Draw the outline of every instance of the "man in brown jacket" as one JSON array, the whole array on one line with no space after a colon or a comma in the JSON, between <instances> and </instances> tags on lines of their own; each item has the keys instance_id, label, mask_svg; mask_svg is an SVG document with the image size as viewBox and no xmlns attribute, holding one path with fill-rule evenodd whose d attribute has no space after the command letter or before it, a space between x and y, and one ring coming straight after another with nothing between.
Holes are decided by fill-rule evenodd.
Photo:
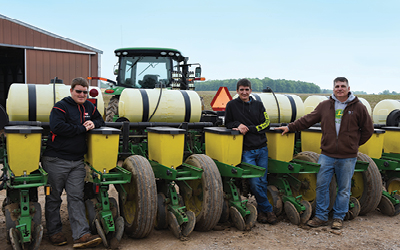
<instances>
[{"instance_id":1,"label":"man in brown jacket","mask_svg":"<svg viewBox=\"0 0 400 250\"><path fill-rule=\"evenodd\" d=\"M348 205L350 197L351 181L354 171L357 158L358 147L366 142L372 135L374 131L373 122L364 105L350 91L350 87L348 81L345 77L339 77L334 80L333 93L329 100L324 101L319 104L312 113L304 116L286 126L275 128L283 130L282 135L290 131L301 131L317 123L321 123L322 136L321 143L321 154L318 162L321 166L317 175L316 194L316 213L314 218L306 223L310 226L317 227L327 225L328 220L329 192L329 187L333 174L336 174L338 189L337 195L333 209L333 218L332 229L341 229L343 220L348 210Z\"/></svg>"}]
</instances>

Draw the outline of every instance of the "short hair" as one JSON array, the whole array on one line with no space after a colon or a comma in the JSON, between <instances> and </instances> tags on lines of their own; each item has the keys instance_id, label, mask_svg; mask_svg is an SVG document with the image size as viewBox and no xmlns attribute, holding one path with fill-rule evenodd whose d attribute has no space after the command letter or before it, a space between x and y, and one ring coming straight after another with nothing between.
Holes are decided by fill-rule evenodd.
<instances>
[{"instance_id":1,"label":"short hair","mask_svg":"<svg viewBox=\"0 0 400 250\"><path fill-rule=\"evenodd\" d=\"M245 78L241 79L237 82L237 89L238 91L240 86L249 87L251 90L251 84L250 80L249 80Z\"/></svg>"},{"instance_id":2,"label":"short hair","mask_svg":"<svg viewBox=\"0 0 400 250\"><path fill-rule=\"evenodd\" d=\"M335 78L333 82L335 87L335 83L338 82L346 82L346 83L349 87L348 79L344 77L339 77Z\"/></svg>"},{"instance_id":3,"label":"short hair","mask_svg":"<svg viewBox=\"0 0 400 250\"><path fill-rule=\"evenodd\" d=\"M81 86L89 88L89 85L86 79L81 77L76 77L78 78L73 79L71 85L71 89L74 89L76 85L81 85Z\"/></svg>"}]
</instances>

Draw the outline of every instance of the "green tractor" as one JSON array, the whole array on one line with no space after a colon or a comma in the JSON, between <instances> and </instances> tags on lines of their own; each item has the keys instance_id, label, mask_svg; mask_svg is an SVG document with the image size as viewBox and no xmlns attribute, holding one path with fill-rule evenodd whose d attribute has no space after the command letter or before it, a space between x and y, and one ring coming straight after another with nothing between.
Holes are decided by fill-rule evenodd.
<instances>
[{"instance_id":1,"label":"green tractor","mask_svg":"<svg viewBox=\"0 0 400 250\"><path fill-rule=\"evenodd\" d=\"M118 62L115 66L113 74L117 75L116 82L108 80L110 87L105 90L105 95L112 95L106 110L106 116L105 120L108 122L116 121L118 117L118 105L121 94L125 88L148 89L163 88L177 90L194 90L194 81L205 80L201 76L201 67L199 63L192 64L188 64L188 57L184 57L181 52L175 49L167 48L121 48L114 51L118 58ZM194 71L190 71L191 65L197 65ZM98 79L93 76L92 79Z\"/></svg>"}]
</instances>

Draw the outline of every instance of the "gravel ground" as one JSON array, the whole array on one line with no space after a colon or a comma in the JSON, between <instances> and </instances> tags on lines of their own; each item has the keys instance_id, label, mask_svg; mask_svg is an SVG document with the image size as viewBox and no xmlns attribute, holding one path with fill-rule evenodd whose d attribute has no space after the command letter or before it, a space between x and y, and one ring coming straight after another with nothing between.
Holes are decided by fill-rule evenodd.
<instances>
[{"instance_id":1,"label":"gravel ground","mask_svg":"<svg viewBox=\"0 0 400 250\"><path fill-rule=\"evenodd\" d=\"M279 223L275 225L263 224L256 223L256 226L252 230L247 232L239 231L235 228L228 225L219 225L216 230L205 232L194 232L184 241L176 239L169 230L153 231L147 238L138 240L129 238L124 236L120 244L120 249L207 249L400 249L400 216L390 217L382 214L378 211L373 211L367 215L357 217L353 220L344 222L344 228L341 230L332 230L329 226L318 228L310 228L307 226L298 226L291 224L287 218L283 215L279 216ZM69 245L59 247L55 247L51 245L47 237L44 237L41 245L41 249L55 250L55 248L61 250L68 249L72 249L72 241L66 206L66 198L64 193L62 208L62 218L64 225L63 231L67 236ZM5 218L1 212L0 219L0 241L4 243L0 245L0 249L12 250L11 246L6 244L6 233ZM42 222L45 226L44 215L44 196L42 190L39 190L39 202L41 203L43 212ZM0 193L0 198L3 199L7 193L3 189ZM110 196L116 196L116 192L110 189ZM103 245L99 245L94 249L105 249Z\"/></svg>"}]
</instances>

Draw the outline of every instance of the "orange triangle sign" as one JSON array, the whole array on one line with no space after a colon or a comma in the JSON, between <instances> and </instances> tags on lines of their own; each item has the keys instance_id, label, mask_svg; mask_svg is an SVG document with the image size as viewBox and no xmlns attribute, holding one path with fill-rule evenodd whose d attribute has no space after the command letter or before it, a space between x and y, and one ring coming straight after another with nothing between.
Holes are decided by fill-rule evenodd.
<instances>
[{"instance_id":1,"label":"orange triangle sign","mask_svg":"<svg viewBox=\"0 0 400 250\"><path fill-rule=\"evenodd\" d=\"M214 111L225 111L226 104L231 100L232 100L232 98L227 87L220 87L218 90L211 103L211 106Z\"/></svg>"}]
</instances>

